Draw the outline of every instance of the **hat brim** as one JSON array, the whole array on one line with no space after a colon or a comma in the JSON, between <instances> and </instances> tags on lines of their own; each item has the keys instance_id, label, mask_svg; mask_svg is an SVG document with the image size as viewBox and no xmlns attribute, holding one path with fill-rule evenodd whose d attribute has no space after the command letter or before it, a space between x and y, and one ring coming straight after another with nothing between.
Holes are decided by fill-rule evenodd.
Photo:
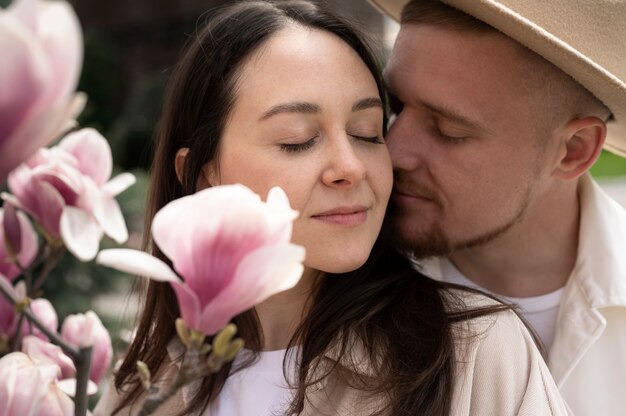
<instances>
[{"instance_id":1,"label":"hat brim","mask_svg":"<svg viewBox=\"0 0 626 416\"><path fill-rule=\"evenodd\" d=\"M528 19L495 0L441 0L445 3L477 18L493 27L537 53L568 74L602 101L613 112L613 119L607 123L607 137L605 143L605 149L626 158L626 83L570 45ZM402 8L409 0L369 0L376 8L396 21L400 21Z\"/></svg>"}]
</instances>

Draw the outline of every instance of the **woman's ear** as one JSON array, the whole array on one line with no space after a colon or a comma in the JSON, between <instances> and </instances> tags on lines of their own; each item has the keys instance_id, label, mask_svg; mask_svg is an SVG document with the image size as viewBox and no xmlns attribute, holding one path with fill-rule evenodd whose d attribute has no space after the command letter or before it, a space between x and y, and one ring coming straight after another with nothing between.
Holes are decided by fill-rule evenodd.
<instances>
[{"instance_id":1,"label":"woman's ear","mask_svg":"<svg viewBox=\"0 0 626 416\"><path fill-rule=\"evenodd\" d=\"M177 151L175 159L175 169L178 180L181 184L183 183L184 169L187 156L189 152L189 148L182 148Z\"/></svg>"},{"instance_id":2,"label":"woman's ear","mask_svg":"<svg viewBox=\"0 0 626 416\"><path fill-rule=\"evenodd\" d=\"M196 187L196 191L219 184L219 176L217 173L216 162L212 162L204 165L197 180ZM177 151L175 159L175 168L177 177L180 183L183 184L185 165L187 157L189 153L189 148L182 148Z\"/></svg>"},{"instance_id":3,"label":"woman's ear","mask_svg":"<svg viewBox=\"0 0 626 416\"><path fill-rule=\"evenodd\" d=\"M600 155L606 136L606 123L597 117L587 117L570 121L566 127L566 137L562 144L563 148L561 152L562 156L558 162L555 173L556 176L563 179L573 179L577 178L589 170Z\"/></svg>"}]
</instances>

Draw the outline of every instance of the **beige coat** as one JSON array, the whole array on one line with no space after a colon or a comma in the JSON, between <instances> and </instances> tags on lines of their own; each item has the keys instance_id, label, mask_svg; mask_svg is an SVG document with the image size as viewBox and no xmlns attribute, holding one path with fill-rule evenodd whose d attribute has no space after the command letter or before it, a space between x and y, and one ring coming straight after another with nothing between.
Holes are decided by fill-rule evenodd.
<instances>
[{"instance_id":1,"label":"beige coat","mask_svg":"<svg viewBox=\"0 0 626 416\"><path fill-rule=\"evenodd\" d=\"M570 414L559 393L540 354L527 330L513 312L508 311L485 317L477 318L463 324L462 332L472 336L464 336L457 340L457 361L452 399L452 415L500 416L513 415L533 416L546 415L566 415ZM366 415L384 403L381 399L366 397L364 393L351 389L332 375L309 391L309 398L302 415L328 415L355 416ZM188 399L190 389L183 389L158 411L158 415L173 415L183 409ZM95 416L109 415L119 399L114 388L109 388L104 394L94 412ZM139 409L135 407L119 413L123 415L136 415ZM364 375L369 375L369 367L364 363L360 368ZM166 377L171 378L178 367L172 365ZM330 363L333 359L329 355L326 359ZM206 410L205 416L211 414Z\"/></svg>"},{"instance_id":2,"label":"beige coat","mask_svg":"<svg viewBox=\"0 0 626 416\"><path fill-rule=\"evenodd\" d=\"M626 211L608 196L589 176L585 175L581 180L579 188L579 198L581 209L577 259L560 301L555 336L548 358L549 367L559 389L572 411L578 416L621 416L626 414L626 265ZM437 280L442 280L440 263L436 260L421 265L427 274Z\"/></svg>"}]
</instances>

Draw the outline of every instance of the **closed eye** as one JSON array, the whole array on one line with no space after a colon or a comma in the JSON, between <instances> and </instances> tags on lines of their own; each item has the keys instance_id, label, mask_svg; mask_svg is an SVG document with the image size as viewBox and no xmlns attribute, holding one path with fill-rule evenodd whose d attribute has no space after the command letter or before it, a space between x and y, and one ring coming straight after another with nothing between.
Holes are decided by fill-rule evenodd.
<instances>
[{"instance_id":1,"label":"closed eye","mask_svg":"<svg viewBox=\"0 0 626 416\"><path fill-rule=\"evenodd\" d=\"M438 137L443 141L450 144L459 144L463 142L468 138L464 136L451 136L447 135L442 132L437 128L435 128L435 132Z\"/></svg>"},{"instance_id":2,"label":"closed eye","mask_svg":"<svg viewBox=\"0 0 626 416\"><path fill-rule=\"evenodd\" d=\"M284 151L288 153L295 153L305 151L313 147L316 141L317 136L301 143L280 143L280 150Z\"/></svg>"},{"instance_id":3,"label":"closed eye","mask_svg":"<svg viewBox=\"0 0 626 416\"><path fill-rule=\"evenodd\" d=\"M384 142L381 137L377 136L369 136L351 135L353 138L370 143L380 144L384 144Z\"/></svg>"}]
</instances>

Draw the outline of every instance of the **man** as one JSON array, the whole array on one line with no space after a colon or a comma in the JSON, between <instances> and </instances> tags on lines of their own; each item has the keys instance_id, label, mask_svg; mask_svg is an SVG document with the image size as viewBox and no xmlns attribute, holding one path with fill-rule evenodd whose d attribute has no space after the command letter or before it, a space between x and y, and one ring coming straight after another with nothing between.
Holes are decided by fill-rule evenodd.
<instances>
[{"instance_id":1,"label":"man","mask_svg":"<svg viewBox=\"0 0 626 416\"><path fill-rule=\"evenodd\" d=\"M394 116L387 137L396 175L392 201L396 234L432 277L478 287L516 302L546 347L549 367L565 399L576 415L623 415L626 410L626 212L603 193L588 173L603 147L619 155L626 156L626 1L622 0L443 0L370 0L402 25L385 72Z\"/></svg>"}]
</instances>

